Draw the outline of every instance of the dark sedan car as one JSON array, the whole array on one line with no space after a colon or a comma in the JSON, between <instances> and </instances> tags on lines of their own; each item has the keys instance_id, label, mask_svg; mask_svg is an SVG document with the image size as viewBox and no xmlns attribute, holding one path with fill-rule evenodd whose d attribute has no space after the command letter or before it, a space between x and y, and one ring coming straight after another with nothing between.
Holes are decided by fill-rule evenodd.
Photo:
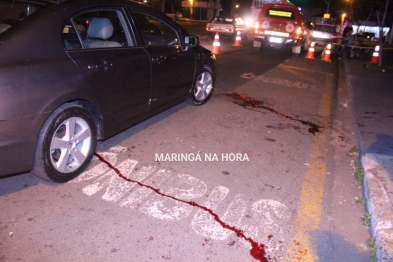
<instances>
[{"instance_id":1,"label":"dark sedan car","mask_svg":"<svg viewBox=\"0 0 393 262\"><path fill-rule=\"evenodd\" d=\"M57 4L44 1L41 8L14 25L0 35L0 176L31 171L41 178L58 182L65 182L77 176L88 166L95 151L97 140L103 140L178 103L189 99L196 105L204 104L212 95L214 84L215 55L200 46L198 38L190 35L163 13L139 3L123 0L68 0Z\"/></svg>"}]
</instances>

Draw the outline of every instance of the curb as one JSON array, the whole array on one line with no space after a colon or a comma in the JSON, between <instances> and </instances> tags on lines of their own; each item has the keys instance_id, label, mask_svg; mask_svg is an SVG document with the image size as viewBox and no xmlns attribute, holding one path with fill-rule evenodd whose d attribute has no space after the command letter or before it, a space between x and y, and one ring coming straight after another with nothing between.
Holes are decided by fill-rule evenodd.
<instances>
[{"instance_id":1,"label":"curb","mask_svg":"<svg viewBox=\"0 0 393 262\"><path fill-rule=\"evenodd\" d=\"M393 262L393 215L392 204L387 193L385 180L386 176L389 180L389 176L387 173L378 163L378 157L372 154L366 154L361 157L362 165L365 171L363 183L364 189L364 194L367 200L367 209L372 216L371 225L372 235L375 239L376 243L376 256L380 262Z\"/></svg>"},{"instance_id":2,"label":"curb","mask_svg":"<svg viewBox=\"0 0 393 262\"><path fill-rule=\"evenodd\" d=\"M356 137L360 150L360 158L361 164L364 170L363 189L363 193L366 200L366 208L371 217L370 234L375 240L375 255L379 262L393 262L393 199L389 198L389 191L393 192L392 185L393 184L390 180L389 174L381 164L393 159L393 157L374 154L366 153L364 143L361 137L360 132L354 120L354 125ZM343 64L346 75L346 85L349 87L351 99L351 103L353 103L353 90L354 88L351 81L354 76L350 74L349 65L343 58ZM352 113L353 119L356 120L354 110Z\"/></svg>"},{"instance_id":3,"label":"curb","mask_svg":"<svg viewBox=\"0 0 393 262\"><path fill-rule=\"evenodd\" d=\"M382 165L382 164L387 156L368 153L366 152L364 143L361 138L360 131L356 125L355 113L353 112L356 139L360 149L360 161L364 170L363 187L363 193L366 200L366 207L367 211L371 216L370 234L375 240L375 254L379 262L393 262L393 199L389 199L389 191L393 192L389 174ZM353 92L352 79L357 76L351 74L350 65L343 58L343 63L346 76L346 83L350 90L351 102L353 102ZM393 157L390 157L390 161Z\"/></svg>"}]
</instances>

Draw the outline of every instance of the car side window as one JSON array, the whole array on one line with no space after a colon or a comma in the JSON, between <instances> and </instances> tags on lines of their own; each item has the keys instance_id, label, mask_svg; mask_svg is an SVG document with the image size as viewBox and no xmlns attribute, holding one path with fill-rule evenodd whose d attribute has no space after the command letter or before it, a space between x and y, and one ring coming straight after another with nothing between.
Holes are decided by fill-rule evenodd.
<instances>
[{"instance_id":1,"label":"car side window","mask_svg":"<svg viewBox=\"0 0 393 262\"><path fill-rule=\"evenodd\" d=\"M63 29L63 36L65 48L69 50L85 48L85 49L102 48L112 48L126 46L132 46L132 40L125 27L124 19L122 13L117 10L95 10L93 11L87 12L76 15L67 21Z\"/></svg>"},{"instance_id":2,"label":"car side window","mask_svg":"<svg viewBox=\"0 0 393 262\"><path fill-rule=\"evenodd\" d=\"M170 46L179 44L179 38L177 33L175 29L166 23L161 19L153 16L149 14L147 14L140 12L134 12L132 15L136 25L141 33L145 46Z\"/></svg>"}]
</instances>

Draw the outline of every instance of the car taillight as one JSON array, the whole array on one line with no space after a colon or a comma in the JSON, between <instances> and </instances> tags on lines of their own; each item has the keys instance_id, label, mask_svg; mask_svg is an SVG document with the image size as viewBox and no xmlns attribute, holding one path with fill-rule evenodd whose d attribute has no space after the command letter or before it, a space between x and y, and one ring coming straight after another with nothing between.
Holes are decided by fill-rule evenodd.
<instances>
[{"instance_id":1,"label":"car taillight","mask_svg":"<svg viewBox=\"0 0 393 262\"><path fill-rule=\"evenodd\" d=\"M254 32L257 33L259 32L259 28L260 28L259 22L255 22L254 25Z\"/></svg>"},{"instance_id":2,"label":"car taillight","mask_svg":"<svg viewBox=\"0 0 393 262\"><path fill-rule=\"evenodd\" d=\"M303 31L301 27L297 27L296 34L300 35L304 32Z\"/></svg>"}]
</instances>

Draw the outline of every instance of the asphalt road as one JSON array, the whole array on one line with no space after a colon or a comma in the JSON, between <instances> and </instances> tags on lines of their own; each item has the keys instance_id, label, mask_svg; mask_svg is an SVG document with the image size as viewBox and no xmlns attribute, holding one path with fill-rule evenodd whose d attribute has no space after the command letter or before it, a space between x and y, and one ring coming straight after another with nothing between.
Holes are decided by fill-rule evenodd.
<instances>
[{"instance_id":1,"label":"asphalt road","mask_svg":"<svg viewBox=\"0 0 393 262\"><path fill-rule=\"evenodd\" d=\"M256 51L246 42L243 48L232 48L230 39L221 39L223 54L218 57L216 86L212 99L205 105L196 108L186 101L99 144L96 156L88 170L76 179L66 184L52 184L38 179L29 173L0 179L0 261L257 261L370 261L371 256L365 243L369 235L360 218L365 214L364 206L355 202L362 196L360 185L353 178L353 148L356 144L352 128L348 89L338 83L337 64L297 57L281 50ZM212 39L201 37L202 44L211 49Z\"/></svg>"}]
</instances>

